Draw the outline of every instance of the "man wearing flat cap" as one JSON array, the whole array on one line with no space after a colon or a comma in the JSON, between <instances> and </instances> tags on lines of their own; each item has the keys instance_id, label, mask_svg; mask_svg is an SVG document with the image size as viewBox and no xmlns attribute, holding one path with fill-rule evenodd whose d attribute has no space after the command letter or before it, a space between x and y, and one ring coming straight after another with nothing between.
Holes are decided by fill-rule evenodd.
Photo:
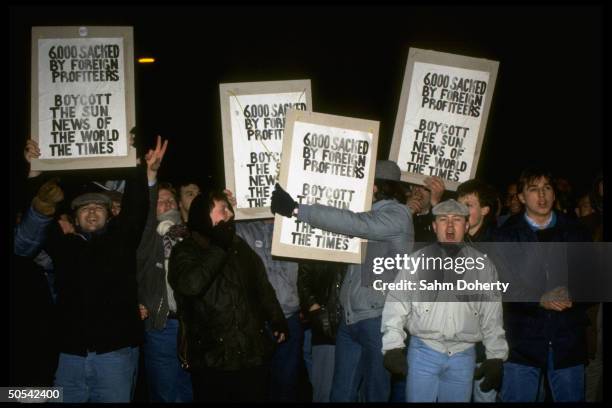
<instances>
[{"instance_id":1,"label":"man wearing flat cap","mask_svg":"<svg viewBox=\"0 0 612 408\"><path fill-rule=\"evenodd\" d=\"M500 387L501 381L502 363L508 356L508 347L503 326L500 294L495 285L486 286L487 290L477 292L461 290L460 282L491 284L498 281L496 269L483 253L462 243L468 228L469 211L465 205L452 199L440 203L433 208L434 221L432 226L438 241L412 254L411 259L420 263L411 263L397 274L394 288L388 292L382 315L383 351L385 366L392 372L407 373L406 402L470 402L473 378L485 378L481 386L486 390ZM475 343L483 341L486 351L487 359L475 373ZM406 331L411 335L407 355L404 343L407 336ZM413 286L400 286L409 281Z\"/></svg>"},{"instance_id":2,"label":"man wearing flat cap","mask_svg":"<svg viewBox=\"0 0 612 408\"><path fill-rule=\"evenodd\" d=\"M56 332L60 354L56 372L54 386L63 388L63 402L130 402L134 375L134 355L143 340L143 326L138 309L136 277L136 250L143 232L148 207L146 174L142 165L126 171L126 188L122 200L122 210L117 216L111 217L112 198L103 193L87 193L77 196L71 203L75 221L75 233L64 234L59 224L53 221L56 208L63 198L63 192L55 180L50 180L40 188L25 221L32 223L30 240L42 235L46 237L45 250L50 256L55 267L57 295L57 317Z\"/></svg>"},{"instance_id":3,"label":"man wearing flat cap","mask_svg":"<svg viewBox=\"0 0 612 408\"><path fill-rule=\"evenodd\" d=\"M400 177L401 173L396 163L388 160L378 160L376 164L375 179L373 189L373 203L371 211L360 213L318 204L310 205L298 204L277 184L272 196L271 211L287 217L296 216L298 220L327 231L367 239L366 258L364 264L353 264L349 266L340 291L340 302L342 310L342 318L337 332L333 381L330 401L357 401L360 382L366 402L389 401L391 376L384 367L380 350L382 345L380 329L382 308L384 304L384 293L373 289L367 280L373 279L372 269L367 267L375 257L391 257L410 253L414 240L414 233L410 211L403 203L405 196ZM385 273L385 278L391 282L398 270L391 270Z\"/></svg>"}]
</instances>

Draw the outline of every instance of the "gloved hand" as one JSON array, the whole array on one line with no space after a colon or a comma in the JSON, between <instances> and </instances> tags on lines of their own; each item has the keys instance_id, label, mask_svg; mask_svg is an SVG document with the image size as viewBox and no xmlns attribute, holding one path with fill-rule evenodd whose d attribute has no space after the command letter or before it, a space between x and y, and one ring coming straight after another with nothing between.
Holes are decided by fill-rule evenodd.
<instances>
[{"instance_id":1,"label":"gloved hand","mask_svg":"<svg viewBox=\"0 0 612 408\"><path fill-rule=\"evenodd\" d=\"M298 203L276 182L275 189L272 195L271 205L271 209L272 213L276 214L277 213L283 216L291 218L293 214L294 209L298 207Z\"/></svg>"},{"instance_id":2,"label":"gloved hand","mask_svg":"<svg viewBox=\"0 0 612 408\"><path fill-rule=\"evenodd\" d=\"M48 216L54 215L57 204L64 199L64 193L57 183L60 179L54 178L44 183L39 189L37 194L32 201L32 205L35 210L41 214Z\"/></svg>"},{"instance_id":3,"label":"gloved hand","mask_svg":"<svg viewBox=\"0 0 612 408\"><path fill-rule=\"evenodd\" d=\"M406 348L396 348L385 352L383 360L383 365L390 373L395 375L406 376L408 367L407 363L406 354Z\"/></svg>"},{"instance_id":4,"label":"gloved hand","mask_svg":"<svg viewBox=\"0 0 612 408\"><path fill-rule=\"evenodd\" d=\"M481 382L480 387L481 391L487 392L493 389L499 390L501 385L503 370L503 359L487 359L475 370L474 379L478 380L484 377L484 380Z\"/></svg>"}]
</instances>

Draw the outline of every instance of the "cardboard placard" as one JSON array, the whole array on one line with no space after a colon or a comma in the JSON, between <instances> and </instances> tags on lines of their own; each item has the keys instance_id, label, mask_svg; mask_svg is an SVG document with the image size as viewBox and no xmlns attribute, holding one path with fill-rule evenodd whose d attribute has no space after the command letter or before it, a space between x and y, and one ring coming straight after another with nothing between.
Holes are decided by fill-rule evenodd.
<instances>
[{"instance_id":1,"label":"cardboard placard","mask_svg":"<svg viewBox=\"0 0 612 408\"><path fill-rule=\"evenodd\" d=\"M423 185L423 179L428 176L438 176L443 179L448 190L454 191L463 182L475 176L487 122L488 115L495 85L499 62L427 50L410 48L390 152L389 159L397 162L402 172L402 180Z\"/></svg>"},{"instance_id":2,"label":"cardboard placard","mask_svg":"<svg viewBox=\"0 0 612 408\"><path fill-rule=\"evenodd\" d=\"M220 84L220 97L222 120L224 163L226 185L233 193L237 201L235 216L237 220L274 217L269 209L271 196L278 177L287 110L292 109L307 111L312 109L311 89L310 80L294 80L292 81L281 81Z\"/></svg>"},{"instance_id":3,"label":"cardboard placard","mask_svg":"<svg viewBox=\"0 0 612 408\"><path fill-rule=\"evenodd\" d=\"M40 158L32 160L31 166L33 170L54 170L132 167L136 165L136 149L129 145L129 131L135 124L133 45L132 27L91 27L32 27L31 112L31 137L38 142L41 152Z\"/></svg>"},{"instance_id":4,"label":"cardboard placard","mask_svg":"<svg viewBox=\"0 0 612 408\"><path fill-rule=\"evenodd\" d=\"M310 112L291 111L287 116L287 124L283 146L283 159L281 167L279 184L297 201L302 204L321 204L358 212L365 212L371 210L378 140L379 122ZM362 240L324 231L299 221L295 217L287 218L276 214L275 219L272 248L272 254L276 256L350 263L360 263L362 259Z\"/></svg>"}]
</instances>

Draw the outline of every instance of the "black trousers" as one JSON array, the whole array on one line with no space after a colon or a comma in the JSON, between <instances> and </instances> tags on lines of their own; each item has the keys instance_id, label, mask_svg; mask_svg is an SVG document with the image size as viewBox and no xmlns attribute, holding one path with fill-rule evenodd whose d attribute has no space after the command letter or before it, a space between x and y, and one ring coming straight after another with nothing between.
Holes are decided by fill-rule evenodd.
<instances>
[{"instance_id":1,"label":"black trousers","mask_svg":"<svg viewBox=\"0 0 612 408\"><path fill-rule=\"evenodd\" d=\"M268 399L269 383L269 370L268 366L260 366L256 367L232 371L228 371L206 368L192 373L192 382L194 402L263 402Z\"/></svg>"}]
</instances>

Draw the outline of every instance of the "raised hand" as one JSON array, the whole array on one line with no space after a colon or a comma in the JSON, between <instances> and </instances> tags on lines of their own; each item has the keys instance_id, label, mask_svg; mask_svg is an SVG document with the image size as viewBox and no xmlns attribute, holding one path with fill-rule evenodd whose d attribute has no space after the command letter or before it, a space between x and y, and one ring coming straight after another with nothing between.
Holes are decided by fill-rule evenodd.
<instances>
[{"instance_id":1,"label":"raised hand","mask_svg":"<svg viewBox=\"0 0 612 408\"><path fill-rule=\"evenodd\" d=\"M159 169L167 148L168 140L165 140L162 145L162 141L161 136L158 135L155 149L150 149L145 156L145 160L147 164L147 175L150 182L156 181L157 177L157 172Z\"/></svg>"},{"instance_id":2,"label":"raised hand","mask_svg":"<svg viewBox=\"0 0 612 408\"><path fill-rule=\"evenodd\" d=\"M43 215L50 216L55 213L57 204L64 199L64 193L58 184L59 178L53 178L42 185L38 191L32 202L32 205L36 211Z\"/></svg>"},{"instance_id":3,"label":"raised hand","mask_svg":"<svg viewBox=\"0 0 612 408\"><path fill-rule=\"evenodd\" d=\"M32 159L40 157L41 153L37 142L31 139L27 139L24 151L24 157L27 162L30 167ZM28 177L30 178L35 177L41 174L41 171L35 171L30 169Z\"/></svg>"},{"instance_id":4,"label":"raised hand","mask_svg":"<svg viewBox=\"0 0 612 408\"><path fill-rule=\"evenodd\" d=\"M273 191L271 203L271 212L275 214L277 213L286 217L291 218L293 215L293 211L298 207L298 203L277 183L275 186L275 190Z\"/></svg>"},{"instance_id":5,"label":"raised hand","mask_svg":"<svg viewBox=\"0 0 612 408\"><path fill-rule=\"evenodd\" d=\"M237 201L231 190L230 190L227 188L223 191L226 196L227 196L228 200L234 209L235 209L237 205Z\"/></svg>"},{"instance_id":6,"label":"raised hand","mask_svg":"<svg viewBox=\"0 0 612 408\"><path fill-rule=\"evenodd\" d=\"M443 180L439 177L435 176L431 176L424 179L424 183L426 188L428 188L431 192L430 202L432 207L438 204L441 200L443 194L445 190L445 185Z\"/></svg>"},{"instance_id":7,"label":"raised hand","mask_svg":"<svg viewBox=\"0 0 612 408\"><path fill-rule=\"evenodd\" d=\"M415 196L411 196L408 201L406 205L411 211L412 215L416 215L421 213L423 209L420 198Z\"/></svg>"}]
</instances>

